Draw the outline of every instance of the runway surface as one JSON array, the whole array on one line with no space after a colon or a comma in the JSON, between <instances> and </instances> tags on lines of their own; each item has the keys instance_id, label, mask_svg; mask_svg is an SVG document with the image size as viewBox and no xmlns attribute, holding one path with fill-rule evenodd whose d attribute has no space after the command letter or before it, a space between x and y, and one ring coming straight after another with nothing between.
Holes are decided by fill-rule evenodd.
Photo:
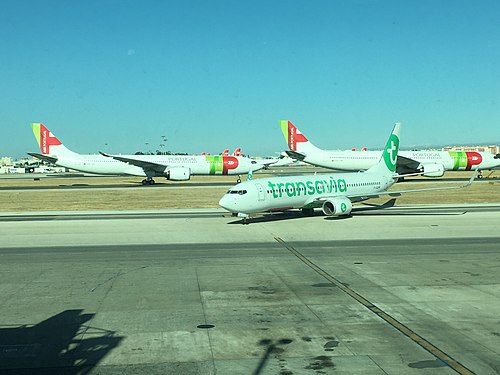
<instances>
[{"instance_id":1,"label":"runway surface","mask_svg":"<svg viewBox=\"0 0 500 375\"><path fill-rule=\"evenodd\" d=\"M130 176L126 177L115 177L73 173L63 174L22 174L0 175L0 191L10 191L14 192L31 191L64 190L115 189L155 189L189 187L205 188L228 187L235 185L238 176L217 176L215 181L213 176L193 176L197 181L170 181L160 177L155 178L156 184L143 186L141 177ZM265 176L288 176L321 173L339 173L334 171L323 168L308 166L304 167L293 167L277 169L263 170L254 173L254 178L259 178ZM404 186L405 183L429 184L434 183L455 183L468 181L472 172L449 172L442 178L408 178L399 185ZM498 173L494 172L489 178L480 179L476 178L475 183L498 182ZM50 184L39 184L41 180L54 182ZM11 183L2 185L2 179ZM246 175L242 175L242 179L246 181ZM490 172L484 172L487 177ZM11 182L17 181L18 185Z\"/></svg>"},{"instance_id":2,"label":"runway surface","mask_svg":"<svg viewBox=\"0 0 500 375\"><path fill-rule=\"evenodd\" d=\"M351 218L331 220L322 216L302 217L293 214L256 221L247 226L219 210L191 210L154 212L105 212L1 215L2 242L0 246L0 288L2 324L0 331L0 369L35 373L234 374L334 374L467 373L492 374L500 372L500 267L499 206L400 207L389 214L359 213Z\"/></svg>"}]
</instances>

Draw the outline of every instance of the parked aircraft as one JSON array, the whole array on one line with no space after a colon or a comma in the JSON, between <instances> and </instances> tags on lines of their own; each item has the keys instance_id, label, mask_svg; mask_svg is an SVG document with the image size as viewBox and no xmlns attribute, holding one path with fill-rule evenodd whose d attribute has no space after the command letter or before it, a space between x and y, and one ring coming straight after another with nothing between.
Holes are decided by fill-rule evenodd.
<instances>
[{"instance_id":1,"label":"parked aircraft","mask_svg":"<svg viewBox=\"0 0 500 375\"><path fill-rule=\"evenodd\" d=\"M234 156L244 156L241 152L241 148L237 147L231 155ZM226 149L220 154L223 156L229 156L229 151L230 150Z\"/></svg>"},{"instance_id":2,"label":"parked aircraft","mask_svg":"<svg viewBox=\"0 0 500 375\"><path fill-rule=\"evenodd\" d=\"M322 207L324 215L333 216L349 215L353 208L352 203L384 195L396 196L402 193L429 190L438 190L462 187L469 185L449 187L416 189L386 192L402 175L396 173L400 136L400 124L396 123L377 163L364 172L354 173L346 173L324 174L256 179L235 185L220 199L219 205L229 211L243 217L245 221L250 214L261 212L283 211L291 209L301 209L305 215L312 215L314 208ZM472 184L475 174L470 180L468 184Z\"/></svg>"},{"instance_id":3,"label":"parked aircraft","mask_svg":"<svg viewBox=\"0 0 500 375\"><path fill-rule=\"evenodd\" d=\"M207 156L185 155L111 155L103 153L96 155L75 153L64 146L61 141L42 124L38 123L31 123L32 129L40 147L41 153L27 153L37 158L51 162L59 166L89 173L119 175L145 176L143 184L155 184L154 177L163 177L167 179L176 181L189 180L192 175L239 175L264 168L266 163L239 156Z\"/></svg>"},{"instance_id":4,"label":"parked aircraft","mask_svg":"<svg viewBox=\"0 0 500 375\"><path fill-rule=\"evenodd\" d=\"M397 173L404 174L422 172L425 177L442 177L445 171L474 170L489 170L500 166L500 160L491 154L476 152L448 151L399 151L397 167ZM361 152L351 151L333 151L320 149L312 144L300 130L288 120L281 120L280 125L289 149L286 153L293 158L314 165L342 171L355 171L366 170L376 164L380 155L379 151L365 151Z\"/></svg>"}]
</instances>

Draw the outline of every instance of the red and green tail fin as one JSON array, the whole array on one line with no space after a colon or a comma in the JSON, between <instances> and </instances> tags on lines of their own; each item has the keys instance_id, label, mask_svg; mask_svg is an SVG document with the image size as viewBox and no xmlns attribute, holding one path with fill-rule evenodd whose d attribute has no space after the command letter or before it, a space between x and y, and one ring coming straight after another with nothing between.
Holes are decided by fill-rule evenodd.
<instances>
[{"instance_id":1,"label":"red and green tail fin","mask_svg":"<svg viewBox=\"0 0 500 375\"><path fill-rule=\"evenodd\" d=\"M43 124L39 123L32 123L31 126L35 137L37 141L41 151L43 155L57 155L72 153L72 152L65 147L57 138L57 137L50 132Z\"/></svg>"}]
</instances>

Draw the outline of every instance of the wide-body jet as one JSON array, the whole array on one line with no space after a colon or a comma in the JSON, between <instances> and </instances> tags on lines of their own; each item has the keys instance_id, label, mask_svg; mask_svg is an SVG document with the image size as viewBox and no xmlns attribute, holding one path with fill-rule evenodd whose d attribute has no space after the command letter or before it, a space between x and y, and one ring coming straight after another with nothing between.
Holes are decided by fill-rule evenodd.
<instances>
[{"instance_id":1,"label":"wide-body jet","mask_svg":"<svg viewBox=\"0 0 500 375\"><path fill-rule=\"evenodd\" d=\"M445 171L482 170L496 169L500 166L500 155L493 155L488 153L476 152L448 151L398 151L397 173L401 174L408 174L421 172L426 177L442 177ZM285 152L292 158L314 165L342 171L360 171L367 170L378 162L380 155L380 151L348 151L324 150L317 147L309 141L305 135L289 120L281 120L280 125L289 150Z\"/></svg>"},{"instance_id":2,"label":"wide-body jet","mask_svg":"<svg viewBox=\"0 0 500 375\"><path fill-rule=\"evenodd\" d=\"M194 175L239 175L263 169L267 164L241 156L233 156L169 155L111 155L103 153L99 154L80 154L72 151L65 147L60 140L41 123L31 123L32 129L40 147L41 153L28 153L33 156L53 163L59 166L75 170L89 173L111 175L128 175L146 177L141 183L146 184L154 184L154 177L163 177L167 179L179 181L188 180Z\"/></svg>"}]
</instances>

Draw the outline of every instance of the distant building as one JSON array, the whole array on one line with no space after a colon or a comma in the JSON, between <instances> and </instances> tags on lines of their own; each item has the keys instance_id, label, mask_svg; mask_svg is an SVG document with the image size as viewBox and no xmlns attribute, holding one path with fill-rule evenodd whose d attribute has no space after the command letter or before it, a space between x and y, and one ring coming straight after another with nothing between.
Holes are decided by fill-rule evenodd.
<instances>
[{"instance_id":1,"label":"distant building","mask_svg":"<svg viewBox=\"0 0 500 375\"><path fill-rule=\"evenodd\" d=\"M490 153L495 155L499 153L500 153L500 147L497 145L491 145L487 146L453 146L443 147L442 150L445 151L457 151L476 152L483 152Z\"/></svg>"},{"instance_id":2,"label":"distant building","mask_svg":"<svg viewBox=\"0 0 500 375\"><path fill-rule=\"evenodd\" d=\"M7 156L5 157L0 158L0 166L12 166L13 164L12 158Z\"/></svg>"}]
</instances>

